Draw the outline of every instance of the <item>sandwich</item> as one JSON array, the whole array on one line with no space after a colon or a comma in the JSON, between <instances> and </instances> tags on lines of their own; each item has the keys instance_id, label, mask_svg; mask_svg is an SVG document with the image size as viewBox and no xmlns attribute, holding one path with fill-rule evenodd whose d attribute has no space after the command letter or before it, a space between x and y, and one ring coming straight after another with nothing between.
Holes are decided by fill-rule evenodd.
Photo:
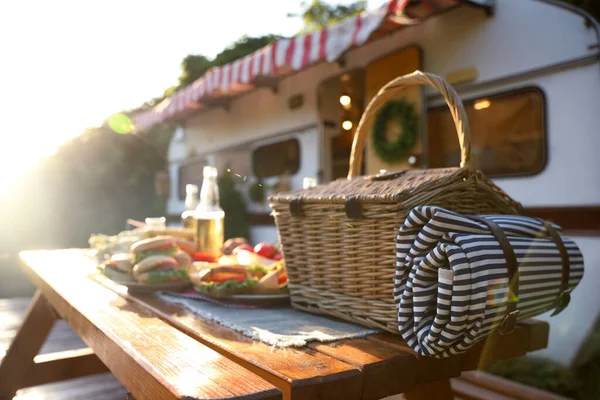
<instances>
[{"instance_id":1,"label":"sandwich","mask_svg":"<svg viewBox=\"0 0 600 400\"><path fill-rule=\"evenodd\" d=\"M264 295L277 294L281 294L287 292L288 280L287 273L284 261L283 260L272 266L273 267L266 268L260 265L256 265L248 268L249 273L258 278L258 281L256 285L252 286L251 291L252 294L260 294Z\"/></svg>"},{"instance_id":2,"label":"sandwich","mask_svg":"<svg viewBox=\"0 0 600 400\"><path fill-rule=\"evenodd\" d=\"M178 251L174 256L175 259L180 267L189 270L191 266L192 262L192 258L187 252L183 251Z\"/></svg>"},{"instance_id":3,"label":"sandwich","mask_svg":"<svg viewBox=\"0 0 600 400\"><path fill-rule=\"evenodd\" d=\"M152 255L144 258L133 267L133 276L137 282L153 284L176 281L185 281L189 280L188 268L181 266L175 257L165 255Z\"/></svg>"},{"instance_id":4,"label":"sandwich","mask_svg":"<svg viewBox=\"0 0 600 400\"><path fill-rule=\"evenodd\" d=\"M131 257L129 253L119 253L114 255L101 266L102 273L110 279L117 281L133 281L134 279L132 274L133 266L131 261Z\"/></svg>"},{"instance_id":5,"label":"sandwich","mask_svg":"<svg viewBox=\"0 0 600 400\"><path fill-rule=\"evenodd\" d=\"M173 238L174 242L175 240L175 245L181 249L181 250L190 255L194 255L196 252L196 244L193 242L185 239L177 238Z\"/></svg>"},{"instance_id":6,"label":"sandwich","mask_svg":"<svg viewBox=\"0 0 600 400\"><path fill-rule=\"evenodd\" d=\"M217 297L224 297L237 294L249 293L251 287L258 282L258 278L251 277L244 266L222 266L214 263L196 262L193 268L194 272L189 276L194 284L197 291L201 293Z\"/></svg>"},{"instance_id":7,"label":"sandwich","mask_svg":"<svg viewBox=\"0 0 600 400\"><path fill-rule=\"evenodd\" d=\"M176 255L180 250L176 243L175 239L173 237L165 236L158 236L138 241L132 244L129 252L133 254L133 264L136 265L148 257L157 256L167 256L172 257Z\"/></svg>"}]
</instances>

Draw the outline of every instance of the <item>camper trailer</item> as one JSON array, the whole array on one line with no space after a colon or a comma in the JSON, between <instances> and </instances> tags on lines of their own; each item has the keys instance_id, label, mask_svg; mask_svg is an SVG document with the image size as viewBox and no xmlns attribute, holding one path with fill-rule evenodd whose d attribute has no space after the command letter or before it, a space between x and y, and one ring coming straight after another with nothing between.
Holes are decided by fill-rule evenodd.
<instances>
[{"instance_id":1,"label":"camper trailer","mask_svg":"<svg viewBox=\"0 0 600 400\"><path fill-rule=\"evenodd\" d=\"M169 150L170 195L167 208L170 215L179 216L184 210L185 184L201 184L203 165L210 165L236 173L249 204L252 241L277 241L277 233L266 198L270 192L282 188L299 189L305 184L341 178L347 175L354 130L365 106L384 84L398 76L420 70L440 75L453 85L464 102L471 128L474 154L479 168L500 187L523 204L528 213L558 222L583 250L586 268L584 279L573 294L569 311L553 317L549 348L543 354L565 364L573 363L600 310L600 228L600 111L600 25L587 13L556 0L518 0L476 1L442 0L434 1L393 1L379 9L315 34L286 39L213 72L135 120L140 130L162 120L176 120L178 125ZM415 143L396 159L383 161L372 140L368 142L363 169L366 174L410 168L457 166L461 156L451 116L440 94L429 88L411 86L399 97L411 105L419 127Z\"/></svg>"}]
</instances>

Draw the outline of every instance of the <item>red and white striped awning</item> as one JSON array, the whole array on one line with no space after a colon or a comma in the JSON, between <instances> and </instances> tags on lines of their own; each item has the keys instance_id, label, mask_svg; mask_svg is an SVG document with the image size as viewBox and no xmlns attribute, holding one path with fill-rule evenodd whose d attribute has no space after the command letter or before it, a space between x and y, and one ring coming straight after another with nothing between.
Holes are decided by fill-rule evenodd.
<instances>
[{"instance_id":1,"label":"red and white striped awning","mask_svg":"<svg viewBox=\"0 0 600 400\"><path fill-rule=\"evenodd\" d=\"M436 13L447 10L464 3L492 8L494 0L391 0L380 8L345 20L335 25L310 34L299 35L289 39L281 39L227 65L213 68L190 85L178 91L152 108L137 112L131 117L137 133L143 131L155 124L175 118L179 119L220 99L233 96L253 89L265 78L274 78L304 69L319 62L335 62L350 48L363 45L372 37L409 25L413 25Z\"/></svg>"}]
</instances>

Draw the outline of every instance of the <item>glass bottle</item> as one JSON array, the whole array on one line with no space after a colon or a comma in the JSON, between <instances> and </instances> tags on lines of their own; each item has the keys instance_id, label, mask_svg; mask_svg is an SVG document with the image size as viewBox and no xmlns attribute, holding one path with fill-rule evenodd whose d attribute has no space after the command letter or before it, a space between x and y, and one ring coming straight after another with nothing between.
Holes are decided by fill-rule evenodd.
<instances>
[{"instance_id":1,"label":"glass bottle","mask_svg":"<svg viewBox=\"0 0 600 400\"><path fill-rule=\"evenodd\" d=\"M217 182L217 168L206 165L203 170L203 181L200 193L200 199L198 205L194 211L189 213L184 220L184 228L188 222L187 228L194 230L195 234L197 251L207 252L217 254L220 252L224 241L224 212L219 203L219 192Z\"/></svg>"},{"instance_id":2,"label":"glass bottle","mask_svg":"<svg viewBox=\"0 0 600 400\"><path fill-rule=\"evenodd\" d=\"M198 197L198 186L193 184L187 184L186 188L185 209L181 217L183 228L189 230L195 231L195 227L194 220L193 216L196 208L199 202Z\"/></svg>"}]
</instances>

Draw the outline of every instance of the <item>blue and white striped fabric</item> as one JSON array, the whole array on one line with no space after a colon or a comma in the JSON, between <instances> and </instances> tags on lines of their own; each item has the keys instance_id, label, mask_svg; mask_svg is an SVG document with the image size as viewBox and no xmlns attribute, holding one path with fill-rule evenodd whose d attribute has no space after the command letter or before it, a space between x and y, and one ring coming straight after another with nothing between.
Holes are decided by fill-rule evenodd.
<instances>
[{"instance_id":1,"label":"blue and white striped fabric","mask_svg":"<svg viewBox=\"0 0 600 400\"><path fill-rule=\"evenodd\" d=\"M498 241L484 224L441 208L424 206L414 208L401 226L397 238L397 255L394 296L398 312L398 324L401 335L411 348L423 355L445 358L465 351L496 329L504 318L507 307L508 275L504 254ZM517 307L519 320L537 315L554 308L561 287L562 265L560 252L541 221L523 216L491 215L482 217L494 221L506 235L517 257L519 286ZM573 290L583 276L583 256L575 243L567 238L562 238L570 261L569 289ZM561 227L553 225L559 233Z\"/></svg>"}]
</instances>

